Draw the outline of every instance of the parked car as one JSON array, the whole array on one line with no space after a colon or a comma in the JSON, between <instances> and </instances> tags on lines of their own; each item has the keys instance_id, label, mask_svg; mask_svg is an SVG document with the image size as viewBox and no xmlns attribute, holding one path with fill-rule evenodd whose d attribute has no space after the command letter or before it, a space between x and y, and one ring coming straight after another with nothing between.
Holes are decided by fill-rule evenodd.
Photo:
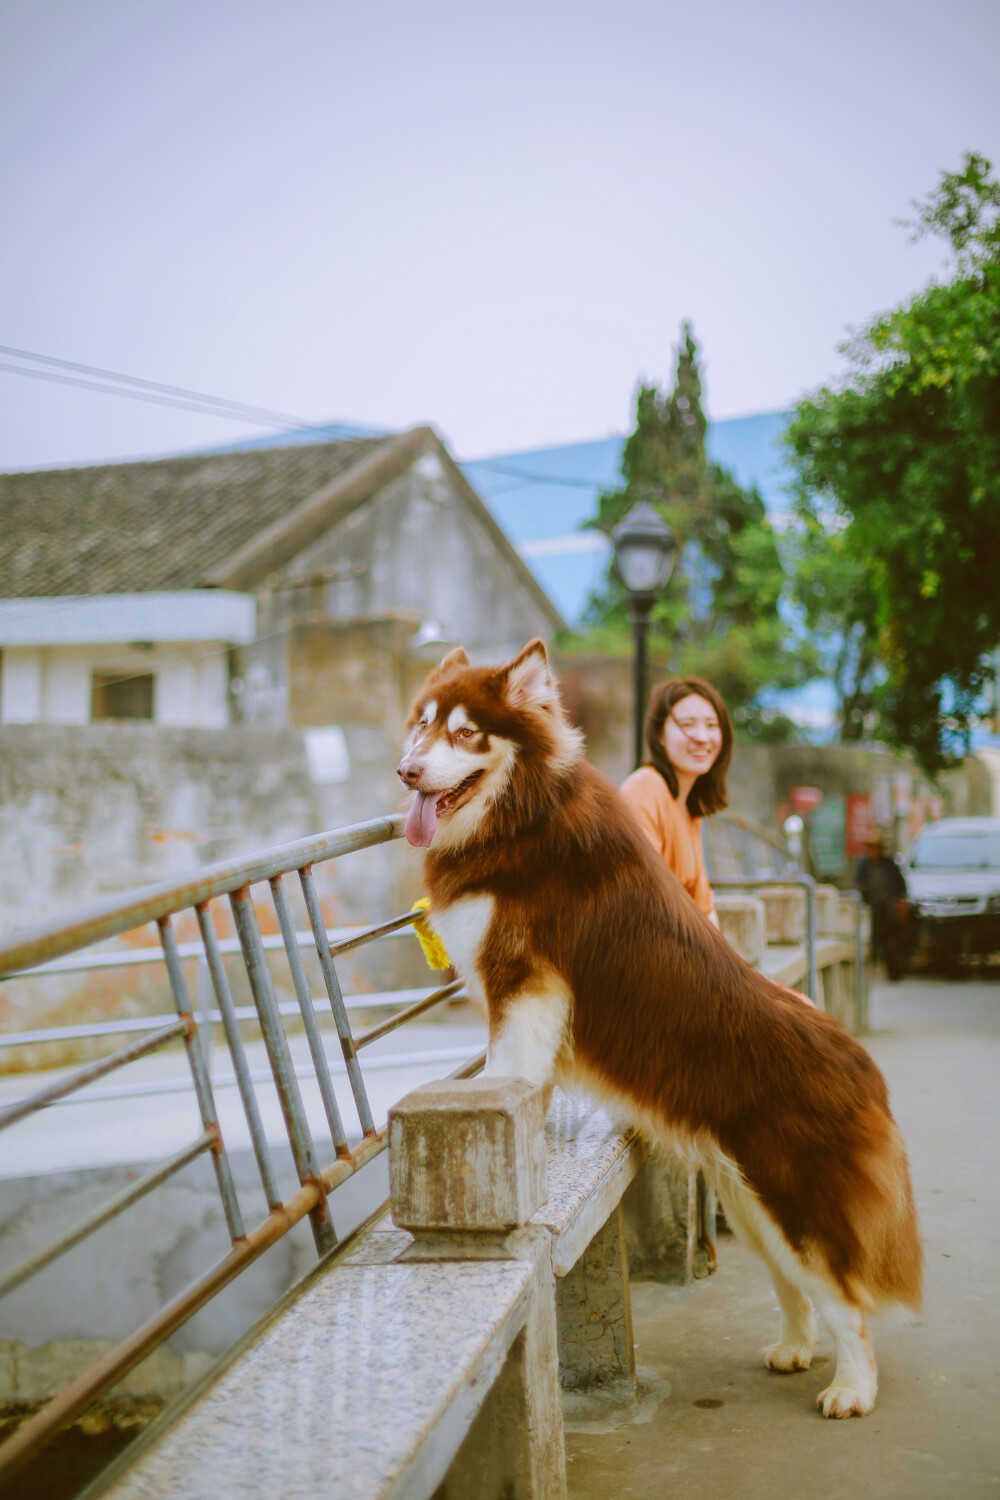
<instances>
[{"instance_id":1,"label":"parked car","mask_svg":"<svg viewBox=\"0 0 1000 1500\"><path fill-rule=\"evenodd\" d=\"M901 863L907 885L915 956L954 965L974 954L983 955L1000 951L1000 818L947 818L924 827L909 846Z\"/></svg>"}]
</instances>

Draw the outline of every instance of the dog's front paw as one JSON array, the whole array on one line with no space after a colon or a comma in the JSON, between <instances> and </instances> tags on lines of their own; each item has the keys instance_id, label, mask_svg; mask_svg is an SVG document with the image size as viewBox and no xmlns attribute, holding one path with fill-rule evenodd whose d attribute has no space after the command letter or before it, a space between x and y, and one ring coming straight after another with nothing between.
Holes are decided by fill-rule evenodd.
<instances>
[{"instance_id":1,"label":"dog's front paw","mask_svg":"<svg viewBox=\"0 0 1000 1500\"><path fill-rule=\"evenodd\" d=\"M779 1372L788 1373L810 1369L813 1353L813 1347L811 1343L802 1342L800 1343L777 1343L763 1350L766 1367Z\"/></svg>"},{"instance_id":2,"label":"dog's front paw","mask_svg":"<svg viewBox=\"0 0 1000 1500\"><path fill-rule=\"evenodd\" d=\"M832 1384L818 1396L816 1403L825 1418L842 1418L867 1415L873 1408L876 1394L874 1390L869 1393L852 1386Z\"/></svg>"}]
</instances>

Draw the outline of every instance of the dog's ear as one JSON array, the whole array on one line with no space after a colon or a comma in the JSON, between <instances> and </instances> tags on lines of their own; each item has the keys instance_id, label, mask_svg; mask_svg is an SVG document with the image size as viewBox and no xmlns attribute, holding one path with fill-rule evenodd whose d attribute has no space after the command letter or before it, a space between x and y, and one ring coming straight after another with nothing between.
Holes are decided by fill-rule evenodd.
<instances>
[{"instance_id":1,"label":"dog's ear","mask_svg":"<svg viewBox=\"0 0 1000 1500\"><path fill-rule=\"evenodd\" d=\"M513 704L533 703L539 705L549 705L556 701L558 692L550 667L544 642L537 638L529 643L516 658L502 670L505 681L506 697Z\"/></svg>"},{"instance_id":2,"label":"dog's ear","mask_svg":"<svg viewBox=\"0 0 1000 1500\"><path fill-rule=\"evenodd\" d=\"M468 655L463 647L457 647L447 654L441 661L436 670L438 672L447 671L453 668L466 667L471 665Z\"/></svg>"}]
</instances>

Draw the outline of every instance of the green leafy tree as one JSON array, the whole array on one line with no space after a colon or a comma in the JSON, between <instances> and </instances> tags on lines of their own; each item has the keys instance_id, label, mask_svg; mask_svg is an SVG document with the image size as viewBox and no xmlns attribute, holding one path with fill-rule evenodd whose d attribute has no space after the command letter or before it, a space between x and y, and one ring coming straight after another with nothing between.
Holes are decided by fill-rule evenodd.
<instances>
[{"instance_id":1,"label":"green leafy tree","mask_svg":"<svg viewBox=\"0 0 1000 1500\"><path fill-rule=\"evenodd\" d=\"M807 677L813 659L777 608L786 581L777 541L759 493L741 488L727 469L708 460L697 345L690 324L684 323L673 387L667 393L652 385L639 388L635 427L622 452L623 487L601 495L595 525L609 533L641 498L653 504L673 529L680 555L673 579L652 612L650 649L676 672L703 675L719 688L743 730L752 737L783 738L794 730L790 720L760 705L765 690L795 686ZM613 575L600 595L592 600L587 620L589 642L624 647L628 639L625 600Z\"/></svg>"},{"instance_id":2,"label":"green leafy tree","mask_svg":"<svg viewBox=\"0 0 1000 1500\"><path fill-rule=\"evenodd\" d=\"M785 538L785 552L793 571L795 595L819 658L821 672L833 682L838 697L841 739L848 741L871 737L879 718L879 707L886 674L878 649L877 596L874 572L870 559L856 555L830 511L810 497L799 502L797 532Z\"/></svg>"},{"instance_id":3,"label":"green leafy tree","mask_svg":"<svg viewBox=\"0 0 1000 1500\"><path fill-rule=\"evenodd\" d=\"M848 737L877 714L881 737L914 749L928 770L943 766L981 699L1000 634L1000 189L988 160L974 153L915 209L914 236L943 235L955 256L948 276L874 321L843 348L850 366L839 388L823 388L799 404L787 438L798 476L797 594L809 624L824 636L842 698L842 729Z\"/></svg>"}]
</instances>

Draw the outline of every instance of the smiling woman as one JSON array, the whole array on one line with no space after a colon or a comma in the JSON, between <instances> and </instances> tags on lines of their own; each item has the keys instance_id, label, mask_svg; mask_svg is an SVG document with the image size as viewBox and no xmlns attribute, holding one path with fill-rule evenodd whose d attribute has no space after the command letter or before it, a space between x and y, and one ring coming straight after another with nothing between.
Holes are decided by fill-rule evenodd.
<instances>
[{"instance_id":1,"label":"smiling woman","mask_svg":"<svg viewBox=\"0 0 1000 1500\"><path fill-rule=\"evenodd\" d=\"M646 723L646 743L650 761L627 779L620 791L646 836L702 911L717 924L712 891L705 869L702 849L701 818L724 808L728 801L725 779L732 753L733 734L730 716L718 692L700 677L667 680L653 688Z\"/></svg>"}]
</instances>

